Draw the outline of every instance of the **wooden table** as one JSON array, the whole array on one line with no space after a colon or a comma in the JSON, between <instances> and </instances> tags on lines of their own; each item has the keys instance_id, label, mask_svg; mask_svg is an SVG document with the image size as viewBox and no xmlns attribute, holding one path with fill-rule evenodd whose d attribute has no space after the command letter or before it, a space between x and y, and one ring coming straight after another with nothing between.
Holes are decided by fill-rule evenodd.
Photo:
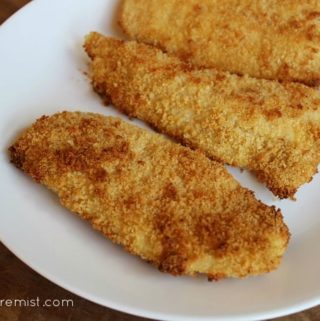
<instances>
[{"instance_id":1,"label":"wooden table","mask_svg":"<svg viewBox=\"0 0 320 321\"><path fill-rule=\"evenodd\" d=\"M105 308L81 298L61 288L42 277L32 270L18 259L11 253L0 243L0 299L12 298L23 299L34 298L39 297L42 302L48 298L53 299L73 299L73 307L39 307L35 308L31 307L0 307L0 321L40 321L44 320L49 321L87 321L91 320L112 321L148 321L149 319L136 317ZM0 0L0 24L22 6L29 2L29 0ZM277 321L320 321L320 306L294 315L286 317L275 319Z\"/></svg>"}]
</instances>

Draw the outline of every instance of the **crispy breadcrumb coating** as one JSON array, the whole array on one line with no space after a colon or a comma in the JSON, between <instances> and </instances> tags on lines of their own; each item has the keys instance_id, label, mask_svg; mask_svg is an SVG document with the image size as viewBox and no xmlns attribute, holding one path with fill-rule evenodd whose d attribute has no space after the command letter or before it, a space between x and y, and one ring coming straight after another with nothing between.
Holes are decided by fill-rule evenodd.
<instances>
[{"instance_id":1,"label":"crispy breadcrumb coating","mask_svg":"<svg viewBox=\"0 0 320 321\"><path fill-rule=\"evenodd\" d=\"M119 23L125 33L134 39L158 46L168 52L176 54L181 58L191 60L196 66L214 67L240 74L246 74L260 78L297 81L312 85L320 82L320 1L308 0L203 0L161 0L124 0L120 12Z\"/></svg>"},{"instance_id":2,"label":"crispy breadcrumb coating","mask_svg":"<svg viewBox=\"0 0 320 321\"><path fill-rule=\"evenodd\" d=\"M174 143L158 134L151 133L129 124L117 118L101 116L97 114L74 112L63 112L50 117L43 116L20 136L10 149L11 161L38 182L46 186L58 195L63 206L87 220L97 229L114 242L122 245L127 251L140 257L156 266L162 271L175 275L205 273L212 279L218 279L226 277L242 277L269 272L277 267L288 243L289 232L282 218L281 212L256 200L252 192L240 186L221 164L210 160L200 153Z\"/></svg>"},{"instance_id":3,"label":"crispy breadcrumb coating","mask_svg":"<svg viewBox=\"0 0 320 321\"><path fill-rule=\"evenodd\" d=\"M274 81L257 79L246 76L242 77L225 72L219 72L213 69L198 69L164 53L154 47L132 41L126 42L106 37L92 32L86 39L85 48L92 60L92 68L91 75L94 89L103 96L111 100L114 105L127 114L145 121L162 132L195 149L199 149L212 159L255 172L257 176L273 193L281 198L292 198L301 185L310 181L316 172L320 159L320 95L315 89L296 83L281 83Z\"/></svg>"}]
</instances>

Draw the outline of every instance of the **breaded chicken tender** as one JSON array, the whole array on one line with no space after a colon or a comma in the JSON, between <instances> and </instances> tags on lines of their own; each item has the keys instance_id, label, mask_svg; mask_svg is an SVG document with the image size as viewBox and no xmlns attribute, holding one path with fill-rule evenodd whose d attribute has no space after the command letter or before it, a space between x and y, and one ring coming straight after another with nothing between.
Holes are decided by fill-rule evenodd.
<instances>
[{"instance_id":1,"label":"breaded chicken tender","mask_svg":"<svg viewBox=\"0 0 320 321\"><path fill-rule=\"evenodd\" d=\"M197 66L213 67L239 74L246 74L260 78L297 81L312 85L320 83L320 1L308 0L303 1L299 0L200 0L123 0L119 18L119 23L125 33L133 39L157 46L184 59L188 59Z\"/></svg>"},{"instance_id":2,"label":"breaded chicken tender","mask_svg":"<svg viewBox=\"0 0 320 321\"><path fill-rule=\"evenodd\" d=\"M62 112L49 117L43 116L20 136L10 149L11 161L38 182L46 186L58 195L63 206L87 220L98 230L115 243L122 245L126 250L157 266L160 270L175 275L205 273L209 278L216 279L227 277L242 277L269 272L277 267L288 243L289 233L280 211L263 204L255 198L252 192L240 186L221 164L210 160L200 153L174 143L158 134L151 133L116 118L89 113L71 112Z\"/></svg>"},{"instance_id":3,"label":"breaded chicken tender","mask_svg":"<svg viewBox=\"0 0 320 321\"><path fill-rule=\"evenodd\" d=\"M145 121L160 131L169 135L191 148L203 151L208 157L227 164L250 170L276 195L282 198L292 198L301 185L310 181L316 172L320 159L320 94L314 89L298 83L285 83L239 76L224 72L219 72L214 69L198 69L164 53L154 47L132 41L127 42L105 37L95 32L87 37L85 48L92 60L91 75L94 89L103 96L109 99L118 108L127 114Z\"/></svg>"}]
</instances>

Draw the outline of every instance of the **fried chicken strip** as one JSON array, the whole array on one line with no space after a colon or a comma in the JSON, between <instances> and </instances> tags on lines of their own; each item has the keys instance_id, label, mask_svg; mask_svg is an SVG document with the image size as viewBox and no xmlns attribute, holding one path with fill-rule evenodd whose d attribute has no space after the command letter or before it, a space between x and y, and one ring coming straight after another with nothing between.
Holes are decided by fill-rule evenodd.
<instances>
[{"instance_id":1,"label":"fried chicken strip","mask_svg":"<svg viewBox=\"0 0 320 321\"><path fill-rule=\"evenodd\" d=\"M272 192L281 198L292 198L301 185L310 181L316 172L320 159L320 95L315 89L296 83L280 83L273 81L257 79L246 76L242 77L225 72L219 72L213 69L197 69L148 45L106 38L99 34L93 33L87 37L85 48L92 60L92 68L91 75L94 89L103 96L111 100L114 105L127 114L145 121L162 132L195 149L199 149L212 159L228 164L253 171L261 181L265 183Z\"/></svg>"},{"instance_id":2,"label":"fried chicken strip","mask_svg":"<svg viewBox=\"0 0 320 321\"><path fill-rule=\"evenodd\" d=\"M157 46L184 59L188 59L197 66L214 67L240 74L246 74L260 78L297 81L312 85L320 83L320 1L282 0L182 0L147 0L123 0L119 18L119 23L125 33L134 39Z\"/></svg>"},{"instance_id":3,"label":"fried chicken strip","mask_svg":"<svg viewBox=\"0 0 320 321\"><path fill-rule=\"evenodd\" d=\"M241 277L269 272L277 267L287 246L289 234L280 211L267 206L256 200L252 192L240 186L221 164L210 160L200 153L174 143L158 134L151 133L129 124L117 118L101 116L97 114L74 112L63 112L49 117L43 116L20 136L10 149L11 161L38 182L46 186L58 195L63 206L87 220L97 229L114 242L120 244L128 251L157 266L160 270L174 275L204 273L210 278Z\"/></svg>"}]
</instances>

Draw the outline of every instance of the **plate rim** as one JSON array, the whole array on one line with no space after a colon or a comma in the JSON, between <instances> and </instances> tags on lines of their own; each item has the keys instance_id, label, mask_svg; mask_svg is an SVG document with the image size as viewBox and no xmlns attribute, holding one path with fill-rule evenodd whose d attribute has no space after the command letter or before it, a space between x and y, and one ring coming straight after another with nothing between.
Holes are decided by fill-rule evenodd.
<instances>
[{"instance_id":1,"label":"plate rim","mask_svg":"<svg viewBox=\"0 0 320 321\"><path fill-rule=\"evenodd\" d=\"M305 300L297 304L275 309L271 311L264 311L257 313L248 313L236 316L230 315L222 316L198 317L181 315L177 315L154 312L148 310L144 310L126 305L126 306L123 305L110 300L102 299L94 296L93 294L83 293L82 290L72 285L60 281L58 277L51 274L24 258L23 254L16 250L0 238L0 242L21 261L34 271L51 282L72 293L82 298L104 307L110 308L120 312L140 317L149 318L153 320L174 321L193 321L197 320L202 321L262 321L266 319L271 319L286 316L306 310L316 306L320 304L320 297L312 300Z\"/></svg>"}]
</instances>

